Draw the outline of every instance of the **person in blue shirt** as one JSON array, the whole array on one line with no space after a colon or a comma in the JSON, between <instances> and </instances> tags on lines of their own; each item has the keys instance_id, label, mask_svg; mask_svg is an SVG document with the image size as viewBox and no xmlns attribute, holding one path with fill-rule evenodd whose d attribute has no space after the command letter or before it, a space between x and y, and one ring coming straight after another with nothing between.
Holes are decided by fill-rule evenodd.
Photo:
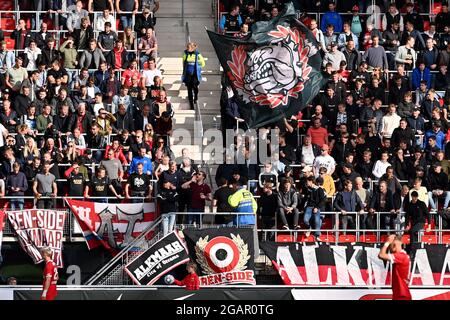
<instances>
[{"instance_id":1,"label":"person in blue shirt","mask_svg":"<svg viewBox=\"0 0 450 320\"><path fill-rule=\"evenodd\" d=\"M423 80L427 82L427 87L430 88L431 86L431 76L430 69L426 67L425 62L422 60L417 63L417 67L413 69L412 76L412 88L410 88L414 91L418 88L419 88L421 81Z\"/></svg>"},{"instance_id":2,"label":"person in blue shirt","mask_svg":"<svg viewBox=\"0 0 450 320\"><path fill-rule=\"evenodd\" d=\"M445 134L441 129L441 125L440 121L435 121L434 123L433 121L432 129L428 130L425 132L424 143L423 148L426 149L429 145L430 144L429 139L433 137L436 142L436 146L441 150L444 150L445 146Z\"/></svg>"},{"instance_id":3,"label":"person in blue shirt","mask_svg":"<svg viewBox=\"0 0 450 320\"><path fill-rule=\"evenodd\" d=\"M147 148L143 147L139 149L139 155L135 157L132 158L132 161L129 168L129 173L130 175L135 172L136 172L137 166L140 163L144 164L143 165L143 172L147 174L147 175L151 175L152 173L152 162L150 158L146 155L146 149Z\"/></svg>"},{"instance_id":4,"label":"person in blue shirt","mask_svg":"<svg viewBox=\"0 0 450 320\"><path fill-rule=\"evenodd\" d=\"M233 5L229 13L222 15L219 24L220 31L223 33L230 32L239 32L243 23L240 15L239 14L239 6L237 5Z\"/></svg>"},{"instance_id":5,"label":"person in blue shirt","mask_svg":"<svg viewBox=\"0 0 450 320\"><path fill-rule=\"evenodd\" d=\"M330 1L329 6L328 4L329 10L329 11L324 14L321 21L321 31L326 32L327 25L330 24L334 25L334 32L341 33L343 28L343 21L341 15L335 11L336 5L334 1Z\"/></svg>"}]
</instances>

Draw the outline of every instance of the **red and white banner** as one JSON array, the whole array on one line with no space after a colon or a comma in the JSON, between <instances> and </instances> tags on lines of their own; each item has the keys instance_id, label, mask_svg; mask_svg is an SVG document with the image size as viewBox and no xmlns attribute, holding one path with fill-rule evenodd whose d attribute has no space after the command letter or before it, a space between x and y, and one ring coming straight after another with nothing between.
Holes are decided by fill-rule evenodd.
<instances>
[{"instance_id":1,"label":"red and white banner","mask_svg":"<svg viewBox=\"0 0 450 320\"><path fill-rule=\"evenodd\" d=\"M63 229L66 215L65 211L50 210L42 209L29 209L31 210L8 211L7 215L10 223L16 232L20 244L23 248L33 260L35 264L39 263L43 260L39 250L43 247L50 247L53 251L53 260L59 269L63 267L62 254Z\"/></svg>"},{"instance_id":2,"label":"red and white banner","mask_svg":"<svg viewBox=\"0 0 450 320\"><path fill-rule=\"evenodd\" d=\"M273 265L286 285L348 286L382 286L391 284L391 264L384 262L378 258L380 245L361 243L332 245L324 244L316 245L312 244L290 243L291 244L268 242L260 242L260 246L268 257L272 260ZM420 245L412 248L410 285L437 286L450 285L450 249L445 245Z\"/></svg>"},{"instance_id":3,"label":"red and white banner","mask_svg":"<svg viewBox=\"0 0 450 320\"><path fill-rule=\"evenodd\" d=\"M155 207L154 203L123 204L103 203L66 199L66 201L77 220L87 243L89 250L102 245L113 253L125 246L142 233L155 219Z\"/></svg>"},{"instance_id":4,"label":"red and white banner","mask_svg":"<svg viewBox=\"0 0 450 320\"><path fill-rule=\"evenodd\" d=\"M350 288L340 289L334 289L330 288L324 289L318 289L307 288L303 289L292 289L291 292L295 300L392 300L392 289L359 288L357 289ZM410 290L413 300L450 300L450 289L427 289L411 288Z\"/></svg>"}]
</instances>

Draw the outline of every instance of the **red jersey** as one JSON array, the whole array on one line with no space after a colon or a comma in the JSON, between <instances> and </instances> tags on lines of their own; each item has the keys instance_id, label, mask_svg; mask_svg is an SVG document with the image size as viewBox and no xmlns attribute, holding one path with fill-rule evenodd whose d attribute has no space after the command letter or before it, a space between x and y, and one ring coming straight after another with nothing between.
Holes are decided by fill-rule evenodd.
<instances>
[{"instance_id":1,"label":"red jersey","mask_svg":"<svg viewBox=\"0 0 450 320\"><path fill-rule=\"evenodd\" d=\"M57 268L55 264L52 260L50 260L46 262L46 263L43 274L43 288L44 288L47 277L51 279L50 285L47 292L46 297L47 298L41 298L41 300L53 300L56 298L57 292L57 288L58 272Z\"/></svg>"},{"instance_id":2,"label":"red jersey","mask_svg":"<svg viewBox=\"0 0 450 320\"><path fill-rule=\"evenodd\" d=\"M179 286L186 286L186 290L199 290L200 286L200 283L198 275L195 273L193 274L189 274L181 281L175 279L175 284Z\"/></svg>"},{"instance_id":3,"label":"red jersey","mask_svg":"<svg viewBox=\"0 0 450 320\"><path fill-rule=\"evenodd\" d=\"M392 273L392 280L393 300L412 300L411 294L408 287L410 274L410 259L406 252L403 250L394 254L389 254L390 260L392 264L393 268Z\"/></svg>"}]
</instances>

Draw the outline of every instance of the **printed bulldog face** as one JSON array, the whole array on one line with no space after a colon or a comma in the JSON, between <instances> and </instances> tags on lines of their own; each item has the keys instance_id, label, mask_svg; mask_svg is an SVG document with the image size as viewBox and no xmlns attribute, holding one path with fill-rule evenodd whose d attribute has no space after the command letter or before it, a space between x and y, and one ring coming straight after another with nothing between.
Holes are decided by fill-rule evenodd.
<instances>
[{"instance_id":1,"label":"printed bulldog face","mask_svg":"<svg viewBox=\"0 0 450 320\"><path fill-rule=\"evenodd\" d=\"M245 90L251 92L255 95L264 94L275 94L279 93L284 94L291 89L295 87L302 77L302 69L299 61L299 57L298 53L294 51L296 45L294 41L280 43L260 48L251 53L250 57L247 61L247 72L244 78L244 86Z\"/></svg>"}]
</instances>

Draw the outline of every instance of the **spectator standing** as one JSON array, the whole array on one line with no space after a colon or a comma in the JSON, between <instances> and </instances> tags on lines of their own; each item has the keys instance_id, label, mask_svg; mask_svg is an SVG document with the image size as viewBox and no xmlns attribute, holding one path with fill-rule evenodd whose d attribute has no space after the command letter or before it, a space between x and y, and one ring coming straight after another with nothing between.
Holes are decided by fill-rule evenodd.
<instances>
[{"instance_id":1,"label":"spectator standing","mask_svg":"<svg viewBox=\"0 0 450 320\"><path fill-rule=\"evenodd\" d=\"M229 32L239 32L242 24L243 22L241 17L239 13L239 6L237 5L233 5L229 13L223 15L220 20L219 25L220 32L224 33Z\"/></svg>"},{"instance_id":2,"label":"spectator standing","mask_svg":"<svg viewBox=\"0 0 450 320\"><path fill-rule=\"evenodd\" d=\"M202 171L198 171L192 178L192 179L184 183L181 187L184 189L190 189L191 195L190 207L188 208L188 212L192 212L199 213L205 211L205 204L206 200L212 201L211 188L205 182L206 177L206 173ZM194 224L192 223L200 224L201 220L201 215L194 215L190 214L192 215L188 215L188 224Z\"/></svg>"},{"instance_id":3,"label":"spectator standing","mask_svg":"<svg viewBox=\"0 0 450 320\"><path fill-rule=\"evenodd\" d=\"M115 3L116 10L117 12L120 16L121 25L122 29L126 28L127 27L132 26L132 16L137 14L136 13L138 12L139 4L138 0L116 0Z\"/></svg>"},{"instance_id":4,"label":"spectator standing","mask_svg":"<svg viewBox=\"0 0 450 320\"><path fill-rule=\"evenodd\" d=\"M13 167L13 171L7 178L6 188L8 196L13 197L10 201L10 206L11 210L23 210L24 206L24 200L23 196L28 189L28 184L27 179L24 173L20 171L21 167L19 162L14 162Z\"/></svg>"},{"instance_id":5,"label":"spectator standing","mask_svg":"<svg viewBox=\"0 0 450 320\"><path fill-rule=\"evenodd\" d=\"M194 103L197 103L198 97L198 87L201 81L201 69L205 67L205 62L203 56L199 52L196 44L190 41L187 45L183 55L183 74L182 79L183 83L187 86L189 103L191 109L194 109Z\"/></svg>"},{"instance_id":6,"label":"spectator standing","mask_svg":"<svg viewBox=\"0 0 450 320\"><path fill-rule=\"evenodd\" d=\"M364 205L361 200L357 193L353 187L353 183L349 180L345 180L343 183L344 189L338 193L333 203L335 209L341 213L341 221L343 230L347 230L349 224L351 225L350 229L355 229L355 220L352 215L357 213L355 212L363 213Z\"/></svg>"},{"instance_id":7,"label":"spectator standing","mask_svg":"<svg viewBox=\"0 0 450 320\"><path fill-rule=\"evenodd\" d=\"M57 189L56 178L50 171L50 162L45 162L42 168L42 172L37 174L34 179L33 186L33 190L35 197L37 200L36 206L40 209L50 209L55 208L56 203L54 198L56 197L57 193ZM44 199L41 197L45 197Z\"/></svg>"},{"instance_id":8,"label":"spectator standing","mask_svg":"<svg viewBox=\"0 0 450 320\"><path fill-rule=\"evenodd\" d=\"M141 198L151 199L152 195L151 176L150 176L144 172L144 163L138 163L136 167L136 172L133 172L128 178L127 183L125 187L125 196L128 200L132 197L140 197L140 199L132 199L131 201L135 203L142 203L143 199Z\"/></svg>"},{"instance_id":9,"label":"spectator standing","mask_svg":"<svg viewBox=\"0 0 450 320\"><path fill-rule=\"evenodd\" d=\"M428 222L428 227L426 231L429 232L431 229L431 217L429 213L428 209L426 205L423 201L419 200L419 196L417 191L411 191L411 201L408 205L405 212L405 220L406 226L405 231L411 233L411 244L415 244L419 242L419 233L424 229L424 225L427 220Z\"/></svg>"},{"instance_id":10,"label":"spectator standing","mask_svg":"<svg viewBox=\"0 0 450 320\"><path fill-rule=\"evenodd\" d=\"M322 16L321 25L321 29L324 33L325 32L328 24L334 25L334 31L338 33L342 32L343 25L343 21L341 15L335 11L336 9L336 5L334 1L329 1L328 7L329 11L328 11Z\"/></svg>"},{"instance_id":11,"label":"spectator standing","mask_svg":"<svg viewBox=\"0 0 450 320\"><path fill-rule=\"evenodd\" d=\"M372 36L372 46L366 50L363 56L363 60L367 62L369 67L369 71L370 71L377 67L383 69L387 74L389 67L385 50L382 46L379 45L379 36Z\"/></svg>"}]
</instances>

